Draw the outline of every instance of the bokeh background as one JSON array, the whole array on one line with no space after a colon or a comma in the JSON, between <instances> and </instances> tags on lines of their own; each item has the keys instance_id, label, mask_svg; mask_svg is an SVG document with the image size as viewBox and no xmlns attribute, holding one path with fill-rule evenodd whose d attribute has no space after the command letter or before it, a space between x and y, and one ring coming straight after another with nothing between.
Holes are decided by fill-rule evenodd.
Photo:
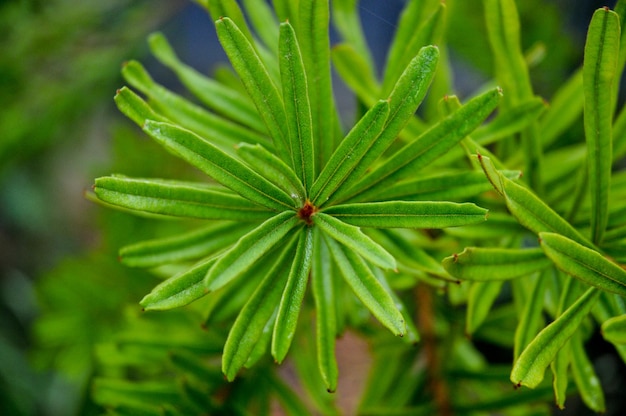
<instances>
[{"instance_id":1,"label":"bokeh background","mask_svg":"<svg viewBox=\"0 0 626 416\"><path fill-rule=\"evenodd\" d=\"M111 0L104 2L85 0L4 0L0 2L0 415L49 415L100 414L100 410L89 396L89 380L94 371L94 346L118 331L124 316L156 282L153 276L123 267L115 261L118 247L148 237L171 234L180 225L170 222L154 227L155 222L100 207L84 198L95 177L117 172L135 176L180 177L180 172L191 177L196 174L154 145L117 111L111 97L124 84L119 72L121 64L130 58L142 61L156 80L175 90L183 91L171 73L149 56L145 38L155 30L164 32L184 62L207 74L226 62L208 16L198 5L186 0ZM524 49L545 52L531 71L536 91L548 100L561 82L581 63L586 27L594 9L605 5L613 6L614 1L568 0L526 0L517 2L522 20ZM481 1L451 1L448 39L458 96L466 97L489 79L492 67L483 31ZM375 61L381 67L404 0L361 0L361 16ZM338 83L337 99L347 120L355 107L352 95Z\"/></svg>"}]
</instances>

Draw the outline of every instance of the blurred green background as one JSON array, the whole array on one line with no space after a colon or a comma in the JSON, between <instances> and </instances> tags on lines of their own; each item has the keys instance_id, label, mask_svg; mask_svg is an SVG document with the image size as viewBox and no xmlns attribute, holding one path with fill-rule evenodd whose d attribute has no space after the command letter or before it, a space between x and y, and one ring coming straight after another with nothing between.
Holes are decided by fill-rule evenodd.
<instances>
[{"instance_id":1,"label":"blurred green background","mask_svg":"<svg viewBox=\"0 0 626 416\"><path fill-rule=\"evenodd\" d=\"M171 234L185 225L174 222L158 222L99 207L83 198L94 177L115 172L136 176L179 177L181 170L191 177L194 173L147 139L117 112L112 99L116 89L124 84L118 72L123 61L133 58L144 62L154 77L165 85L178 90L178 83L148 55L145 37L154 30L164 31L183 60L206 74L225 58L216 41L210 20L201 8L185 0L112 0L104 2L85 0L0 0L0 415L48 415L101 414L89 396L89 381L94 373L94 345L112 337L123 326L128 310L138 310L137 301L157 282L152 275L120 266L116 260L118 247L145 238ZM554 90L581 61L586 24L595 8L615 2L535 0L518 2L524 30L524 49L545 50L545 57L532 68L536 91L548 99ZM490 77L492 67L485 39L480 1L450 1L449 39L458 95L467 96ZM397 16L405 2L401 0L363 0L359 7L376 62L383 62Z\"/></svg>"}]
</instances>

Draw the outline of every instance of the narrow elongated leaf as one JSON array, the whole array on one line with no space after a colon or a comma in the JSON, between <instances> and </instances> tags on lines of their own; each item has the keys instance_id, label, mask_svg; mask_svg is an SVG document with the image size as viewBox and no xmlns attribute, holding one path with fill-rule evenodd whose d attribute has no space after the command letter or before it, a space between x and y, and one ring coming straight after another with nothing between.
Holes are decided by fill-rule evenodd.
<instances>
[{"instance_id":1,"label":"narrow elongated leaf","mask_svg":"<svg viewBox=\"0 0 626 416\"><path fill-rule=\"evenodd\" d=\"M301 232L293 261L287 283L282 295L272 338L272 355L279 364L283 361L288 351L295 332L301 306L304 296L312 263L313 253L313 227L307 227L304 232Z\"/></svg>"},{"instance_id":2,"label":"narrow elongated leaf","mask_svg":"<svg viewBox=\"0 0 626 416\"><path fill-rule=\"evenodd\" d=\"M626 315L620 315L607 320L603 323L601 328L603 337L608 341L612 343L617 344L626 345Z\"/></svg>"},{"instance_id":3,"label":"narrow elongated leaf","mask_svg":"<svg viewBox=\"0 0 626 416\"><path fill-rule=\"evenodd\" d=\"M439 174L433 176L423 177L419 177L399 183L379 193L376 198L378 200L421 200L426 201L449 200L466 200L469 198L492 189L491 185L483 173L478 172L466 172ZM511 179L516 179L520 177L521 172L517 171L503 171L502 174Z\"/></svg>"},{"instance_id":4,"label":"narrow elongated leaf","mask_svg":"<svg viewBox=\"0 0 626 416\"><path fill-rule=\"evenodd\" d=\"M184 86L205 105L212 110L257 131L266 132L262 121L253 104L246 95L237 91L201 74L191 67L182 63L163 34L157 32L149 37L149 44L152 52L160 62L175 72Z\"/></svg>"},{"instance_id":5,"label":"narrow elongated leaf","mask_svg":"<svg viewBox=\"0 0 626 416\"><path fill-rule=\"evenodd\" d=\"M560 269L564 272L588 284L609 292L617 293L622 296L626 296L626 270L606 258L598 252L583 246L563 236L552 233L540 233L541 246L545 253L555 264Z\"/></svg>"},{"instance_id":6,"label":"narrow elongated leaf","mask_svg":"<svg viewBox=\"0 0 626 416\"><path fill-rule=\"evenodd\" d=\"M472 134L472 138L479 144L485 146L516 133L524 129L531 123L537 119L546 108L546 102L540 97L534 97L508 109L504 110L488 124L480 127Z\"/></svg>"},{"instance_id":7,"label":"narrow elongated leaf","mask_svg":"<svg viewBox=\"0 0 626 416\"><path fill-rule=\"evenodd\" d=\"M619 57L619 45L620 37L619 16L607 8L602 8L595 11L589 27L585 49L585 57L583 67L583 81L585 102L584 111L585 136L587 142L589 174L589 187L592 211L591 224L592 240L598 245L602 240L608 219L608 207L611 172L612 148L613 86Z\"/></svg>"},{"instance_id":8,"label":"narrow elongated leaf","mask_svg":"<svg viewBox=\"0 0 626 416\"><path fill-rule=\"evenodd\" d=\"M361 232L359 228L345 223L326 214L320 212L314 215L314 222L323 232L349 249L357 253L371 263L376 265L385 269L395 269L396 265L395 258L384 249L370 238Z\"/></svg>"},{"instance_id":9,"label":"narrow elongated leaf","mask_svg":"<svg viewBox=\"0 0 626 416\"><path fill-rule=\"evenodd\" d=\"M151 106L170 120L182 127L189 129L221 146L223 150L229 151L233 145L241 141L270 144L269 138L264 135L222 117L214 114L163 87L154 81L140 63L136 61L130 61L124 65L122 72L125 79L133 86L148 96L151 100Z\"/></svg>"},{"instance_id":10,"label":"narrow elongated leaf","mask_svg":"<svg viewBox=\"0 0 626 416\"><path fill-rule=\"evenodd\" d=\"M275 47L278 43L279 35L278 22L270 6L266 1L260 0L244 0L243 4L254 30L266 46L271 49Z\"/></svg>"},{"instance_id":11,"label":"narrow elongated leaf","mask_svg":"<svg viewBox=\"0 0 626 416\"><path fill-rule=\"evenodd\" d=\"M606 411L605 400L602 386L590 360L585 351L583 343L580 334L577 334L571 338L571 363L573 376L584 403L592 410L601 414Z\"/></svg>"},{"instance_id":12,"label":"narrow elongated leaf","mask_svg":"<svg viewBox=\"0 0 626 416\"><path fill-rule=\"evenodd\" d=\"M550 105L540 120L540 128L542 135L542 141L545 149L549 146L573 123L580 118L584 104L584 96L583 89L582 70L579 69L558 89L550 103Z\"/></svg>"},{"instance_id":13,"label":"narrow elongated leaf","mask_svg":"<svg viewBox=\"0 0 626 416\"><path fill-rule=\"evenodd\" d=\"M466 319L466 334L471 335L476 331L488 316L494 302L501 290L503 282L501 281L480 281L476 282L473 282L470 289L468 299L468 307Z\"/></svg>"},{"instance_id":14,"label":"narrow elongated leaf","mask_svg":"<svg viewBox=\"0 0 626 416\"><path fill-rule=\"evenodd\" d=\"M517 103L524 98L528 98L533 94L527 67L521 47L520 30L520 21L514 0L483 0L489 40L494 57L496 72L499 82L508 95L505 99L507 103Z\"/></svg>"},{"instance_id":15,"label":"narrow elongated leaf","mask_svg":"<svg viewBox=\"0 0 626 416\"><path fill-rule=\"evenodd\" d=\"M243 308L232 326L225 344L222 359L222 369L228 380L232 381L238 372L245 364L262 334L267 322L271 317L275 310L288 278L293 250L293 238L277 260L274 266L267 274Z\"/></svg>"},{"instance_id":16,"label":"narrow elongated leaf","mask_svg":"<svg viewBox=\"0 0 626 416\"><path fill-rule=\"evenodd\" d=\"M251 229L251 224L227 223L215 224L172 237L150 240L126 246L119 251L120 260L126 265L132 267L154 267L160 265L191 260L212 254L232 244L243 234Z\"/></svg>"},{"instance_id":17,"label":"narrow elongated leaf","mask_svg":"<svg viewBox=\"0 0 626 416\"><path fill-rule=\"evenodd\" d=\"M142 127L146 120L167 121L167 119L157 113L139 96L127 87L123 87L117 91L114 99L117 106L120 111L138 125Z\"/></svg>"},{"instance_id":18,"label":"narrow elongated leaf","mask_svg":"<svg viewBox=\"0 0 626 416\"><path fill-rule=\"evenodd\" d=\"M322 171L310 190L310 198L314 204L323 205L341 185L352 171L358 166L369 148L374 144L385 125L389 112L389 103L385 101L380 101L365 114L343 140Z\"/></svg>"},{"instance_id":19,"label":"narrow elongated leaf","mask_svg":"<svg viewBox=\"0 0 626 416\"><path fill-rule=\"evenodd\" d=\"M444 3L440 3L433 13L426 18L420 15L426 14L422 3L418 2L419 5L408 5L405 13L403 13L397 33L393 43L390 49L382 85L382 89L383 93L389 93L396 79L398 79L403 69L408 63L412 56L416 55L421 47L425 45L433 45L438 44L445 25L446 7Z\"/></svg>"},{"instance_id":20,"label":"narrow elongated leaf","mask_svg":"<svg viewBox=\"0 0 626 416\"><path fill-rule=\"evenodd\" d=\"M478 127L496 107L501 95L500 90L496 88L473 99L451 115L438 123L414 141L408 144L397 152L382 165L354 186L347 194L354 195L359 193L358 200L364 200L374 197L381 190L412 175L442 155Z\"/></svg>"},{"instance_id":21,"label":"narrow elongated leaf","mask_svg":"<svg viewBox=\"0 0 626 416\"><path fill-rule=\"evenodd\" d=\"M505 280L527 275L543 269L551 265L551 261L546 257L540 248L525 249L484 248L468 247L462 252L446 258L442 261L444 268L453 276L463 280L479 281L500 280Z\"/></svg>"},{"instance_id":22,"label":"narrow elongated leaf","mask_svg":"<svg viewBox=\"0 0 626 416\"><path fill-rule=\"evenodd\" d=\"M304 203L306 192L298 177L290 167L285 164L282 160L259 144L253 145L246 143L240 143L236 148L236 153L257 172L272 183L278 186L290 195L294 200L298 201L298 206Z\"/></svg>"},{"instance_id":23,"label":"narrow elongated leaf","mask_svg":"<svg viewBox=\"0 0 626 416\"><path fill-rule=\"evenodd\" d=\"M335 300L332 260L327 244L315 227L314 230L314 253L311 274L311 285L316 311L316 338L317 360L320 373L328 392L333 392L337 389L338 375L338 369L335 351L335 338L337 331Z\"/></svg>"},{"instance_id":24,"label":"narrow elongated leaf","mask_svg":"<svg viewBox=\"0 0 626 416\"><path fill-rule=\"evenodd\" d=\"M280 24L280 40L279 47L280 65L284 102L288 125L288 134L294 170L300 179L306 190L310 189L314 179L314 165L315 161L313 141L313 130L309 97L309 88L300 50L293 27L288 22Z\"/></svg>"},{"instance_id":25,"label":"narrow elongated leaf","mask_svg":"<svg viewBox=\"0 0 626 416\"><path fill-rule=\"evenodd\" d=\"M294 200L283 191L240 162L191 132L170 124L149 121L144 124L144 130L161 144L204 172L215 180L246 198L259 204L278 211L294 207Z\"/></svg>"},{"instance_id":26,"label":"narrow elongated leaf","mask_svg":"<svg viewBox=\"0 0 626 416\"><path fill-rule=\"evenodd\" d=\"M505 199L506 204L510 211L518 220L521 224L536 233L545 232L553 232L561 234L589 247L593 246L584 237L565 220L528 189L522 186L517 184L504 176L501 172L497 171L489 158L478 155L478 159L487 177L494 187Z\"/></svg>"},{"instance_id":27,"label":"narrow elongated leaf","mask_svg":"<svg viewBox=\"0 0 626 416\"><path fill-rule=\"evenodd\" d=\"M553 322L542 330L526 348L515 363L511 373L511 381L517 385L523 385L532 388L536 387L543 379L545 370L554 359L559 350L576 331L581 322L589 313L600 293L596 288L589 288L577 301Z\"/></svg>"},{"instance_id":28,"label":"narrow elongated leaf","mask_svg":"<svg viewBox=\"0 0 626 416\"><path fill-rule=\"evenodd\" d=\"M233 21L225 17L216 21L216 26L218 37L234 68L241 78L248 93L255 104L259 113L262 117L273 139L279 155L286 163L293 165L289 147L287 126L288 126L282 99L274 83L253 47L245 36Z\"/></svg>"},{"instance_id":29,"label":"narrow elongated leaf","mask_svg":"<svg viewBox=\"0 0 626 416\"><path fill-rule=\"evenodd\" d=\"M334 46L331 51L331 55L334 69L338 72L342 79L354 93L358 99L368 106L373 106L379 96L380 87L375 75L372 70L365 57L358 53L353 44L342 43Z\"/></svg>"},{"instance_id":30,"label":"narrow elongated leaf","mask_svg":"<svg viewBox=\"0 0 626 416\"><path fill-rule=\"evenodd\" d=\"M224 189L219 189L198 184L170 181L143 179L136 179L116 176L99 178L95 180L94 192L102 201L134 210L143 211L165 215L196 218L247 221L255 221L269 218L274 212L252 203Z\"/></svg>"},{"instance_id":31,"label":"narrow elongated leaf","mask_svg":"<svg viewBox=\"0 0 626 416\"><path fill-rule=\"evenodd\" d=\"M535 277L530 295L525 303L521 317L515 332L514 345L514 361L518 358L523 348L527 346L544 325L544 321L542 316L543 310L544 298L548 277L545 272Z\"/></svg>"},{"instance_id":32,"label":"narrow elongated leaf","mask_svg":"<svg viewBox=\"0 0 626 416\"><path fill-rule=\"evenodd\" d=\"M307 75L313 125L313 134L316 152L315 156L315 175L319 173L330 157L337 145L338 140L342 137L335 103L333 97L330 58L330 34L329 25L330 15L329 0L300 0L298 36Z\"/></svg>"},{"instance_id":33,"label":"narrow elongated leaf","mask_svg":"<svg viewBox=\"0 0 626 416\"><path fill-rule=\"evenodd\" d=\"M397 308L392 298L381 285L373 274L366 262L357 254L350 249L336 242L334 239L326 237L325 240L331 251L332 255L344 278L356 295L380 322L389 329L396 335L403 336L406 330L404 320L401 313Z\"/></svg>"},{"instance_id":34,"label":"narrow elongated leaf","mask_svg":"<svg viewBox=\"0 0 626 416\"><path fill-rule=\"evenodd\" d=\"M380 202L339 205L327 208L323 212L349 224L364 227L395 228L444 228L479 223L486 220L487 210L479 207L472 203L432 202L419 201L415 202L397 201Z\"/></svg>"},{"instance_id":35,"label":"narrow elongated leaf","mask_svg":"<svg viewBox=\"0 0 626 416\"><path fill-rule=\"evenodd\" d=\"M247 270L253 267L257 261L279 243L300 221L296 215L291 211L286 211L266 221L254 230L242 237L233 247L223 254L208 272L205 279L205 284L209 291L214 291Z\"/></svg>"},{"instance_id":36,"label":"narrow elongated leaf","mask_svg":"<svg viewBox=\"0 0 626 416\"><path fill-rule=\"evenodd\" d=\"M172 277L164 281L158 285L147 295L140 302L141 306L146 310L167 310L186 305L203 296L208 293L204 284L204 278L207 272L216 262L216 257L200 263L188 270Z\"/></svg>"},{"instance_id":37,"label":"narrow elongated leaf","mask_svg":"<svg viewBox=\"0 0 626 416\"><path fill-rule=\"evenodd\" d=\"M396 83L389 97L389 114L384 128L377 139L369 146L360 163L354 169L338 190L337 198L342 199L355 184L359 182L378 158L384 153L403 131L411 132L409 139L413 140L416 134L412 126L417 119L414 115L425 96L435 74L439 58L439 49L434 46L428 46L420 49L418 53L410 62ZM425 129L419 128L420 133Z\"/></svg>"},{"instance_id":38,"label":"narrow elongated leaf","mask_svg":"<svg viewBox=\"0 0 626 416\"><path fill-rule=\"evenodd\" d=\"M563 410L567 394L567 389L569 382L568 370L571 362L571 340L567 340L559 351L550 365L553 375L553 388L557 407ZM570 305L574 303L579 292L578 287L578 281L569 277L565 276L563 286L559 300L558 308L555 316L559 317Z\"/></svg>"}]
</instances>

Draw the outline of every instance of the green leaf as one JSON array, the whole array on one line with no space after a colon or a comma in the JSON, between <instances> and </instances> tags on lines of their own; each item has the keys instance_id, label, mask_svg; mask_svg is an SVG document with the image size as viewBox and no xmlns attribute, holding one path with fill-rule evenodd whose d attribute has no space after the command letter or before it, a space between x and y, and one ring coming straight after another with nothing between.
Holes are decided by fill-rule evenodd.
<instances>
[{"instance_id":1,"label":"green leaf","mask_svg":"<svg viewBox=\"0 0 626 416\"><path fill-rule=\"evenodd\" d=\"M222 370L229 381L233 380L238 372L245 364L262 335L267 322L275 311L288 278L295 239L292 239L283 250L272 269L268 273L240 312L231 329L225 344L222 359Z\"/></svg>"},{"instance_id":2,"label":"green leaf","mask_svg":"<svg viewBox=\"0 0 626 416\"><path fill-rule=\"evenodd\" d=\"M243 0L243 4L245 7L247 14L255 32L268 48L274 48L278 43L279 35L278 22L270 6L266 1L260 0Z\"/></svg>"},{"instance_id":3,"label":"green leaf","mask_svg":"<svg viewBox=\"0 0 626 416\"><path fill-rule=\"evenodd\" d=\"M216 258L211 258L196 265L190 269L176 275L164 281L158 285L147 295L140 301L140 305L146 310L168 310L186 305L209 293L204 284L204 278L207 272L216 263Z\"/></svg>"},{"instance_id":4,"label":"green leaf","mask_svg":"<svg viewBox=\"0 0 626 416\"><path fill-rule=\"evenodd\" d=\"M343 43L333 46L331 53L334 69L338 72L342 79L355 94L359 100L370 106L375 104L380 91L380 87L375 75L372 70L365 57L358 53L352 44Z\"/></svg>"},{"instance_id":5,"label":"green leaf","mask_svg":"<svg viewBox=\"0 0 626 416\"><path fill-rule=\"evenodd\" d=\"M313 227L307 227L304 232L301 232L293 261L287 283L282 295L272 338L272 355L279 364L283 361L290 347L296 328L301 306L304 296L312 263L313 251Z\"/></svg>"},{"instance_id":6,"label":"green leaf","mask_svg":"<svg viewBox=\"0 0 626 416\"><path fill-rule=\"evenodd\" d=\"M315 159L313 141L313 130L309 97L309 88L300 50L293 27L288 22L280 24L280 36L279 51L281 76L285 109L288 125L288 137L290 145L293 166L305 189L309 190L314 180L314 167Z\"/></svg>"},{"instance_id":7,"label":"green leaf","mask_svg":"<svg viewBox=\"0 0 626 416\"><path fill-rule=\"evenodd\" d=\"M598 252L583 246L561 235L550 233L540 233L541 246L545 253L555 264L562 271L588 284L609 292L617 293L622 296L626 296L626 270L606 258Z\"/></svg>"},{"instance_id":8,"label":"green leaf","mask_svg":"<svg viewBox=\"0 0 626 416\"><path fill-rule=\"evenodd\" d=\"M420 49L419 53L412 59L396 83L388 99L389 105L389 114L384 128L375 142L369 145L362 159L360 164L356 165L349 177L343 182L337 192L337 199L345 199L344 196L349 193L352 187L361 180L378 158L384 153L403 131L410 131L413 121L417 120L414 115L425 96L436 72L439 56L439 49L434 46L428 46ZM409 139L413 140L415 136L411 135Z\"/></svg>"},{"instance_id":9,"label":"green leaf","mask_svg":"<svg viewBox=\"0 0 626 416\"><path fill-rule=\"evenodd\" d=\"M347 193L351 195L358 195L358 200L364 200L375 197L377 193L399 181L408 178L446 152L481 124L496 107L501 95L500 89L495 88L473 99L451 115L438 123L415 140L396 152L393 156L358 183Z\"/></svg>"},{"instance_id":10,"label":"green leaf","mask_svg":"<svg viewBox=\"0 0 626 416\"><path fill-rule=\"evenodd\" d=\"M241 141L252 142L270 143L268 137L264 135L207 111L203 108L172 92L158 84L154 81L140 63L135 61L130 61L124 65L122 72L125 79L133 86L148 96L151 100L151 106L170 120L184 128L189 129L219 145L226 151L230 150L233 145Z\"/></svg>"},{"instance_id":11,"label":"green leaf","mask_svg":"<svg viewBox=\"0 0 626 416\"><path fill-rule=\"evenodd\" d=\"M544 321L542 316L544 300L544 295L549 277L545 272L535 276L532 288L526 301L518 324L515 332L514 345L514 361L518 358L523 348L527 346L544 325ZM547 273L551 273L550 269Z\"/></svg>"},{"instance_id":12,"label":"green leaf","mask_svg":"<svg viewBox=\"0 0 626 416\"><path fill-rule=\"evenodd\" d=\"M335 261L345 279L356 295L379 321L396 335L403 336L406 330L405 323L402 314L397 308L392 298L382 286L376 278L363 258L349 248L337 243L334 239L326 237L325 240L329 247Z\"/></svg>"},{"instance_id":13,"label":"green leaf","mask_svg":"<svg viewBox=\"0 0 626 416\"><path fill-rule=\"evenodd\" d=\"M487 317L495 300L500 293L503 281L479 281L472 283L469 293L468 300L468 306L466 318L466 334L471 335L477 330Z\"/></svg>"},{"instance_id":14,"label":"green leaf","mask_svg":"<svg viewBox=\"0 0 626 416\"><path fill-rule=\"evenodd\" d=\"M385 269L395 269L396 265L395 258L384 249L370 238L361 232L359 228L345 223L326 214L319 212L314 215L314 224L320 228L323 232L346 247L350 250L355 252L366 259L369 262Z\"/></svg>"},{"instance_id":15,"label":"green leaf","mask_svg":"<svg viewBox=\"0 0 626 416\"><path fill-rule=\"evenodd\" d=\"M432 176L420 177L401 182L384 190L379 193L376 198L378 200L421 200L426 201L449 200L466 200L469 198L492 189L492 187L482 172L466 172L437 174ZM511 179L517 179L520 175L520 171L504 171L503 174Z\"/></svg>"},{"instance_id":16,"label":"green leaf","mask_svg":"<svg viewBox=\"0 0 626 416\"><path fill-rule=\"evenodd\" d=\"M240 143L236 148L236 152L238 156L252 167L259 174L288 193L294 200L297 200L299 205L303 205L306 193L300 180L293 170L288 166L279 158L260 144L254 145L246 143Z\"/></svg>"},{"instance_id":17,"label":"green leaf","mask_svg":"<svg viewBox=\"0 0 626 416\"><path fill-rule=\"evenodd\" d=\"M447 272L457 278L464 280L478 281L505 280L527 275L543 269L552 264L540 248L522 249L487 248L467 247L460 253L443 259L442 263Z\"/></svg>"},{"instance_id":18,"label":"green leaf","mask_svg":"<svg viewBox=\"0 0 626 416\"><path fill-rule=\"evenodd\" d=\"M515 363L511 373L511 381L517 385L523 385L532 388L536 387L543 379L545 370L554 359L557 353L565 343L577 330L583 319L587 316L601 292L593 288L589 288L578 300L553 322L542 330L526 348Z\"/></svg>"},{"instance_id":19,"label":"green leaf","mask_svg":"<svg viewBox=\"0 0 626 416\"><path fill-rule=\"evenodd\" d=\"M593 366L588 357L585 351L581 336L578 334L571 339L571 363L573 376L584 403L593 411L601 414L606 411L605 400L604 395L600 381L594 370Z\"/></svg>"},{"instance_id":20,"label":"green leaf","mask_svg":"<svg viewBox=\"0 0 626 416\"><path fill-rule=\"evenodd\" d=\"M585 102L584 111L585 136L587 142L589 174L589 188L592 208L591 225L592 240L597 244L601 243L608 220L609 189L611 176L612 143L613 89L614 79L616 75L619 56L620 29L619 16L607 8L596 9L588 30L583 69L583 82Z\"/></svg>"},{"instance_id":21,"label":"green leaf","mask_svg":"<svg viewBox=\"0 0 626 416\"><path fill-rule=\"evenodd\" d=\"M338 370L335 352L335 337L337 330L334 284L333 280L334 276L330 251L327 245L315 227L314 230L314 253L311 274L311 287L316 309L316 338L317 360L320 373L328 392L333 392L337 389L338 375Z\"/></svg>"},{"instance_id":22,"label":"green leaf","mask_svg":"<svg viewBox=\"0 0 626 416\"><path fill-rule=\"evenodd\" d=\"M385 125L389 112L389 103L385 101L380 101L366 113L346 136L323 169L310 190L310 198L313 203L320 206L327 202L333 194L349 176L354 169L359 165L368 150L378 138Z\"/></svg>"},{"instance_id":23,"label":"green leaf","mask_svg":"<svg viewBox=\"0 0 626 416\"><path fill-rule=\"evenodd\" d=\"M208 290L213 291L221 287L240 274L253 267L256 261L261 258L281 241L300 221L293 211L286 211L268 220L252 231L241 238L236 244L223 254L208 272L205 279L205 284Z\"/></svg>"},{"instance_id":24,"label":"green leaf","mask_svg":"<svg viewBox=\"0 0 626 416\"><path fill-rule=\"evenodd\" d=\"M358 203L333 206L323 210L323 212L349 224L364 227L393 228L444 228L479 223L485 221L487 216L487 210L470 203L459 204L450 202L424 202L390 201L388 202Z\"/></svg>"},{"instance_id":25,"label":"green leaf","mask_svg":"<svg viewBox=\"0 0 626 416\"><path fill-rule=\"evenodd\" d=\"M531 122L535 121L546 108L546 102L540 97L534 97L511 108L503 110L489 123L476 129L476 131L472 134L472 138L479 144L485 146L512 135L526 128Z\"/></svg>"},{"instance_id":26,"label":"green leaf","mask_svg":"<svg viewBox=\"0 0 626 416\"><path fill-rule=\"evenodd\" d=\"M438 43L445 26L446 8L445 3L440 3L434 12L426 18L423 17L424 7L420 1L415 4L409 3L402 15L399 25L389 52L382 85L382 89L383 93L388 93L392 88L393 83L401 74L402 69L406 66L411 58L418 53L419 49L425 45L434 45Z\"/></svg>"},{"instance_id":27,"label":"green leaf","mask_svg":"<svg viewBox=\"0 0 626 416\"><path fill-rule=\"evenodd\" d=\"M521 224L537 234L543 232L553 232L561 234L582 244L591 247L592 245L575 229L565 220L528 189L512 181L504 176L501 172L497 171L489 158L478 155L478 159L487 177L494 187L505 199L506 204L510 211L518 220Z\"/></svg>"},{"instance_id":28,"label":"green leaf","mask_svg":"<svg viewBox=\"0 0 626 416\"><path fill-rule=\"evenodd\" d=\"M206 106L217 113L257 131L266 132L262 121L253 104L246 95L239 92L201 74L191 67L182 63L163 34L154 32L149 38L149 44L152 52L160 62L175 72L182 84Z\"/></svg>"},{"instance_id":29,"label":"green leaf","mask_svg":"<svg viewBox=\"0 0 626 416\"><path fill-rule=\"evenodd\" d=\"M608 341L614 344L626 345L626 315L620 315L607 320L603 323L601 328L603 337Z\"/></svg>"},{"instance_id":30,"label":"green leaf","mask_svg":"<svg viewBox=\"0 0 626 416\"><path fill-rule=\"evenodd\" d=\"M245 198L264 206L279 211L294 207L294 200L283 191L265 179L236 159L228 155L210 143L191 132L170 124L155 122L148 120L143 129L162 145L201 170L218 182L238 193Z\"/></svg>"},{"instance_id":31,"label":"green leaf","mask_svg":"<svg viewBox=\"0 0 626 416\"><path fill-rule=\"evenodd\" d=\"M540 121L540 128L542 135L542 141L545 149L549 146L570 126L577 120L579 120L584 107L584 96L583 89L582 70L577 70L557 91L554 95L547 110L543 115Z\"/></svg>"},{"instance_id":32,"label":"green leaf","mask_svg":"<svg viewBox=\"0 0 626 416\"><path fill-rule=\"evenodd\" d=\"M329 23L330 17L329 0L300 0L298 30L298 36L307 75L313 125L313 136L316 150L315 167L316 176L328 160L341 137L341 130L334 100L333 94L330 59L330 36Z\"/></svg>"},{"instance_id":33,"label":"green leaf","mask_svg":"<svg viewBox=\"0 0 626 416\"><path fill-rule=\"evenodd\" d=\"M288 139L288 124L282 99L275 85L252 45L234 22L226 17L216 20L216 26L218 37L235 70L239 75L272 137L279 155L287 163L293 166Z\"/></svg>"},{"instance_id":34,"label":"green leaf","mask_svg":"<svg viewBox=\"0 0 626 416\"><path fill-rule=\"evenodd\" d=\"M129 267L153 267L165 264L187 261L215 253L233 243L244 233L251 229L250 224L228 223L215 224L175 236L145 241L123 247L119 253L120 261Z\"/></svg>"},{"instance_id":35,"label":"green leaf","mask_svg":"<svg viewBox=\"0 0 626 416\"><path fill-rule=\"evenodd\" d=\"M114 99L117 106L120 111L138 125L142 127L147 119L161 121L167 121L166 118L158 114L139 96L127 87L123 87L117 91Z\"/></svg>"},{"instance_id":36,"label":"green leaf","mask_svg":"<svg viewBox=\"0 0 626 416\"><path fill-rule=\"evenodd\" d=\"M255 221L267 219L272 215L271 211L250 202L227 190L203 185L183 182L145 179L135 179L115 176L99 178L95 181L94 192L102 201L130 209L149 212L164 215L208 219L248 221Z\"/></svg>"}]
</instances>

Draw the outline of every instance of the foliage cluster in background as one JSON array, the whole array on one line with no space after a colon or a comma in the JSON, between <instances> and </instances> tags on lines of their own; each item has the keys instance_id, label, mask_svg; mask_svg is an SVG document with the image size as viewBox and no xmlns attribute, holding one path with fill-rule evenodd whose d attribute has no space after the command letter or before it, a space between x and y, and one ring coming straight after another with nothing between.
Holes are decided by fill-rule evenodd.
<instances>
[{"instance_id":1,"label":"foliage cluster in background","mask_svg":"<svg viewBox=\"0 0 626 416\"><path fill-rule=\"evenodd\" d=\"M268 414L279 409L287 414L342 414L343 368L336 358L335 339L354 332L368 344L371 357L369 375L355 411L365 415L410 414L553 414L559 408L619 414L624 405L618 393L624 384L626 290L626 181L618 163L626 157L626 112L618 102L619 83L626 58L626 43L620 30L626 17L625 0L590 15L583 56L558 29L556 8L533 14L542 2L487 0L481 2L410 0L401 14L382 71L377 70L360 21L363 5L357 0L314 1L198 0L215 21L218 38L232 65L209 78L182 62L161 33L148 40L154 57L174 73L189 92L181 94L161 86L138 61L128 61L121 70L128 86L117 90L116 106L149 136L125 126L116 133L113 175L98 178L88 198L107 206L98 213L101 242L88 256L64 261L37 284L42 313L33 328L38 346L31 356L39 367L56 368L83 391L80 414ZM356 97L355 114L339 114L332 92L331 66ZM480 85L463 80L463 67L477 72ZM329 23L340 38L330 46Z\"/></svg>"}]
</instances>

